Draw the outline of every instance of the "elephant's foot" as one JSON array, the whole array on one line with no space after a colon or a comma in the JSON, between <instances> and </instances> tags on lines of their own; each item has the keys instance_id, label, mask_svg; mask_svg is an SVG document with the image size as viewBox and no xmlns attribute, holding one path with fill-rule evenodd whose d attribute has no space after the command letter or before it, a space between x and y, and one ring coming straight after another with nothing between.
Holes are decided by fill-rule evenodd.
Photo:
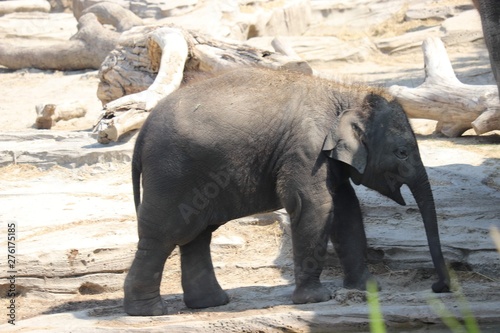
<instances>
[{"instance_id":1,"label":"elephant's foot","mask_svg":"<svg viewBox=\"0 0 500 333\"><path fill-rule=\"evenodd\" d=\"M293 303L298 304L313 303L329 301L331 298L331 294L330 290L325 287L318 281L317 282L305 284L296 287L292 296Z\"/></svg>"},{"instance_id":2,"label":"elephant's foot","mask_svg":"<svg viewBox=\"0 0 500 333\"><path fill-rule=\"evenodd\" d=\"M450 284L449 282L440 280L432 285L432 288L433 292L438 293L444 293L451 292Z\"/></svg>"},{"instance_id":3,"label":"elephant's foot","mask_svg":"<svg viewBox=\"0 0 500 333\"><path fill-rule=\"evenodd\" d=\"M133 300L126 297L124 300L124 308L125 312L129 315L136 316L158 316L167 314L167 309L166 305L163 301L159 295L157 297L150 299L143 299Z\"/></svg>"},{"instance_id":4,"label":"elephant's foot","mask_svg":"<svg viewBox=\"0 0 500 333\"><path fill-rule=\"evenodd\" d=\"M366 269L360 274L355 275L353 274L345 277L344 280L343 286L347 289L351 289L366 290L367 288L367 282L370 281L375 281L375 279L372 275L368 270L369 269ZM380 286L378 289L381 290Z\"/></svg>"},{"instance_id":5,"label":"elephant's foot","mask_svg":"<svg viewBox=\"0 0 500 333\"><path fill-rule=\"evenodd\" d=\"M190 291L184 293L184 301L187 307L195 309L199 308L203 308L219 306L227 304L229 302L229 298L227 294L223 289L219 286L215 288L206 287L203 290L199 289L196 292Z\"/></svg>"},{"instance_id":6,"label":"elephant's foot","mask_svg":"<svg viewBox=\"0 0 500 333\"><path fill-rule=\"evenodd\" d=\"M220 286L216 278L211 258L210 249L210 245L212 234L212 229L206 229L193 240L189 243L180 247L181 253L182 286L184 291L184 301L187 307L192 308L202 308L213 307L223 305L229 303L229 298L225 291Z\"/></svg>"},{"instance_id":7,"label":"elephant's foot","mask_svg":"<svg viewBox=\"0 0 500 333\"><path fill-rule=\"evenodd\" d=\"M141 238L139 242L139 248L124 283L124 309L127 314L137 316L155 316L167 314L167 308L160 296L160 288L164 264L167 257L175 246L171 246L165 251L163 250L164 246L155 239Z\"/></svg>"}]
</instances>

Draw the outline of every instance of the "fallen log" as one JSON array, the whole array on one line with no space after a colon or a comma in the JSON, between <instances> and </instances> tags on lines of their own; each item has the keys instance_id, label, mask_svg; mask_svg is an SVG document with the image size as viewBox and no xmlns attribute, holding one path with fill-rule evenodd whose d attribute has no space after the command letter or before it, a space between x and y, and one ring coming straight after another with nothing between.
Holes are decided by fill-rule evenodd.
<instances>
[{"instance_id":1,"label":"fallen log","mask_svg":"<svg viewBox=\"0 0 500 333\"><path fill-rule=\"evenodd\" d=\"M82 12L78 14L75 12L74 14L77 19L84 15L89 13L93 13L97 18L99 22L103 25L108 24L116 28L116 31L121 32L128 30L135 26L139 26L143 25L143 20L132 12L124 8L117 3L109 2L102 2L91 6L83 10Z\"/></svg>"},{"instance_id":2,"label":"fallen log","mask_svg":"<svg viewBox=\"0 0 500 333\"><path fill-rule=\"evenodd\" d=\"M118 42L121 32L138 25L142 25L142 20L129 11L114 3L106 2L96 4L84 10L78 18L78 32L67 41L55 42L51 45L29 46L14 45L6 41L0 42L0 64L10 69L35 68L43 69L64 70L98 69L105 58L115 47ZM104 25L112 25L116 30L115 32Z\"/></svg>"},{"instance_id":3,"label":"fallen log","mask_svg":"<svg viewBox=\"0 0 500 333\"><path fill-rule=\"evenodd\" d=\"M161 52L160 48L151 48L155 44L148 43L148 36L152 31L162 28L161 26L145 26L132 29L123 33L117 46L102 63L99 74L100 82L97 93L98 98L105 104L126 95L135 93L148 89L155 79L158 71ZM279 68L290 67L290 69L309 73L313 71L306 62L296 58L290 57L286 54L269 52L236 42L222 41L196 32L174 27L182 33L188 45L189 54L186 63L185 71L192 72L215 72L243 66L261 66L278 69Z\"/></svg>"},{"instance_id":4,"label":"fallen log","mask_svg":"<svg viewBox=\"0 0 500 333\"><path fill-rule=\"evenodd\" d=\"M87 112L86 107L79 102L70 102L72 103L50 104L42 104L36 105L35 109L37 114L37 117L35 123L35 128L40 129L50 129L57 122L61 120L68 120L76 118L84 117Z\"/></svg>"},{"instance_id":5,"label":"fallen log","mask_svg":"<svg viewBox=\"0 0 500 333\"><path fill-rule=\"evenodd\" d=\"M422 45L424 55L425 71L426 77L424 83L415 88L411 88L394 85L389 88L389 92L399 101L410 118L420 118L438 120L436 132L441 133L448 137L458 137L468 130L473 128L478 135L494 130L500 130L500 108L498 91L496 85L472 85L464 84L457 79L443 43L439 38L427 38Z\"/></svg>"},{"instance_id":6,"label":"fallen log","mask_svg":"<svg viewBox=\"0 0 500 333\"><path fill-rule=\"evenodd\" d=\"M178 89L182 81L185 64L188 57L188 45L183 35L178 29L168 28L161 28L151 32L148 36L149 48L153 54L156 46L161 50L161 56L158 73L154 81L148 89L138 93L124 96L105 105L103 119L99 122L97 130L98 134L98 141L102 143L108 143L111 141L117 141L120 136L125 133L141 127L148 115L147 111L151 110L163 97ZM125 109L126 111L114 117L115 113Z\"/></svg>"},{"instance_id":7,"label":"fallen log","mask_svg":"<svg viewBox=\"0 0 500 333\"><path fill-rule=\"evenodd\" d=\"M92 13L88 13L80 18L79 23L79 30L69 41L59 42L55 42L51 45L41 45L36 47L26 46L14 46L7 42L0 42L0 64L11 69L34 68L45 69L64 70L97 69L105 57L115 46L119 37L119 33L107 29L98 21L96 16Z\"/></svg>"}]
</instances>

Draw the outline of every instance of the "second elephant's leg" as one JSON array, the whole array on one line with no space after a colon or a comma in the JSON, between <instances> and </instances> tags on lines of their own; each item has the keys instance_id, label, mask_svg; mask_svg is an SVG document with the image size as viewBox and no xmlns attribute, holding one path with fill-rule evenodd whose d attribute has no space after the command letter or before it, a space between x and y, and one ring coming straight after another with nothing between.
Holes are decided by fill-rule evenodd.
<instances>
[{"instance_id":1,"label":"second elephant's leg","mask_svg":"<svg viewBox=\"0 0 500 333\"><path fill-rule=\"evenodd\" d=\"M203 308L223 305L229 303L229 298L225 291L220 286L216 278L212 262L210 250L210 245L212 234L212 230L206 229L199 236L189 243L180 247L181 256L182 285L184 293L184 301L187 307L192 308Z\"/></svg>"},{"instance_id":2,"label":"second elephant's leg","mask_svg":"<svg viewBox=\"0 0 500 333\"><path fill-rule=\"evenodd\" d=\"M348 288L366 290L366 281L372 278L366 263L367 243L359 202L354 190L349 182L345 182L336 188L334 195L334 213L333 230L331 238L344 271L344 287Z\"/></svg>"}]
</instances>

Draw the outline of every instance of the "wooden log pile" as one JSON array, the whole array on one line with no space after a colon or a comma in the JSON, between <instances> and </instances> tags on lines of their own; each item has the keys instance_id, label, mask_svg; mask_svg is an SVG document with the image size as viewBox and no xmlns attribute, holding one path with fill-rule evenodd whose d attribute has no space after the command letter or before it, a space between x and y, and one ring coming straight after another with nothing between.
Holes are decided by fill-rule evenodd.
<instances>
[{"instance_id":1,"label":"wooden log pile","mask_svg":"<svg viewBox=\"0 0 500 333\"><path fill-rule=\"evenodd\" d=\"M297 55L290 46L277 39L272 43L277 53L272 53L244 47L240 45L217 41L198 34L174 28L160 28L147 33L141 28L138 35L146 34L148 40L155 41L159 47L154 47L152 43L141 52L129 58L128 66L117 65L117 60L130 50L130 45L125 42L121 48L112 52L101 68L101 85L97 93L103 101L111 101L104 106L104 117L97 128L99 142L104 143L118 140L121 135L131 130L139 128L147 117L147 113L160 99L179 87L182 81L182 73L189 71L219 71L241 66L261 66L271 68L293 70L314 75L312 68ZM421 86L414 88L395 86L389 87L389 92L400 102L410 118L424 118L438 121L436 132L449 137L458 137L472 127L478 135L500 129L500 106L498 92L495 85L469 85L461 83L456 77L449 60L443 42L438 38L429 38L423 44L426 78ZM159 68L158 74L149 88L142 92L123 97L120 96L128 89L147 86L147 82L153 78L154 70L146 71L144 66L150 69ZM172 53L168 46L183 50L182 55ZM136 39L135 50L138 44Z\"/></svg>"},{"instance_id":2,"label":"wooden log pile","mask_svg":"<svg viewBox=\"0 0 500 333\"><path fill-rule=\"evenodd\" d=\"M313 72L310 66L277 39L274 44L282 53L265 51L235 43L213 39L201 34L173 27L157 27L134 28L122 36L121 43L104 61L100 71L101 82L98 89L98 96L105 104L102 116L94 130L100 143L107 143L118 140L120 136L132 130L140 128L147 117L149 111L164 97L180 87L186 72L216 72L244 66L260 66L268 68L298 71L309 74Z\"/></svg>"}]
</instances>

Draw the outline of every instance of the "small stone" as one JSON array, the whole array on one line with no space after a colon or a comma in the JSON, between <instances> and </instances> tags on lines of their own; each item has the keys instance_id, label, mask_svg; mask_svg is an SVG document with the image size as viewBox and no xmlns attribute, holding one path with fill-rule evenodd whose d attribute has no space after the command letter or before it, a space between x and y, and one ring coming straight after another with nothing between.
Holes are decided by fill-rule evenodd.
<instances>
[{"instance_id":1,"label":"small stone","mask_svg":"<svg viewBox=\"0 0 500 333\"><path fill-rule=\"evenodd\" d=\"M221 248L241 248L245 246L245 240L242 238L238 236L225 236L221 235L216 237L212 240L212 246L218 247Z\"/></svg>"}]
</instances>

